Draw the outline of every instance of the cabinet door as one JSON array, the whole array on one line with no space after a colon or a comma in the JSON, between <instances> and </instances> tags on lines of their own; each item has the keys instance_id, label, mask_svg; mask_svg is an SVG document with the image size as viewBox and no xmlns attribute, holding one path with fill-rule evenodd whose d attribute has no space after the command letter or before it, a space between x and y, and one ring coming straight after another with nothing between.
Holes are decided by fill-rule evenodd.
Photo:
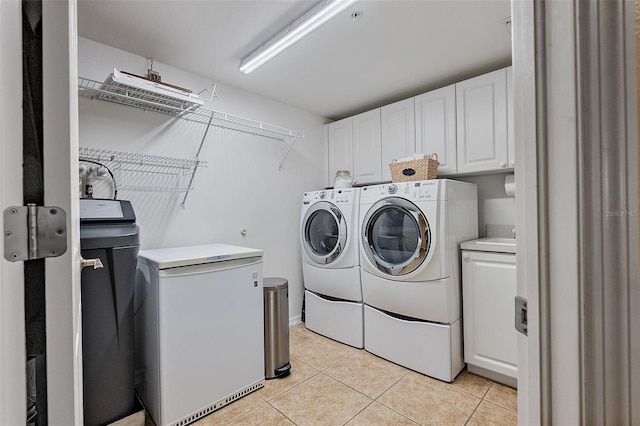
<instances>
[{"instance_id":1,"label":"cabinet door","mask_svg":"<svg viewBox=\"0 0 640 426\"><path fill-rule=\"evenodd\" d=\"M358 184L364 184L378 182L382 181L381 170L381 133L380 108L375 109L352 117L353 121L353 145L354 161L353 159L354 181Z\"/></svg>"},{"instance_id":2,"label":"cabinet door","mask_svg":"<svg viewBox=\"0 0 640 426\"><path fill-rule=\"evenodd\" d=\"M506 169L508 164L507 133L507 102L506 69L501 69L456 84L457 115L458 173L475 172Z\"/></svg>"},{"instance_id":3,"label":"cabinet door","mask_svg":"<svg viewBox=\"0 0 640 426\"><path fill-rule=\"evenodd\" d=\"M415 97L416 147L417 152L426 154L437 153L440 164L437 171L439 175L455 174L457 170L456 133L456 110L455 85L450 85Z\"/></svg>"},{"instance_id":4,"label":"cabinet door","mask_svg":"<svg viewBox=\"0 0 640 426\"><path fill-rule=\"evenodd\" d=\"M327 124L328 130L327 134L328 140L328 172L327 181L329 186L331 186L337 170L346 170L353 171L353 146L352 123L352 118L351 117Z\"/></svg>"},{"instance_id":5,"label":"cabinet door","mask_svg":"<svg viewBox=\"0 0 640 426\"><path fill-rule=\"evenodd\" d=\"M382 174L382 180L387 181L391 180L390 170L388 165L395 159L403 158L413 154L415 151L415 133L414 110L414 98L408 99L381 107L382 152L381 162Z\"/></svg>"},{"instance_id":6,"label":"cabinet door","mask_svg":"<svg viewBox=\"0 0 640 426\"><path fill-rule=\"evenodd\" d=\"M517 333L514 326L514 299L516 295L516 259L515 254L463 251L463 314L464 336L464 354L466 363L490 370L517 379Z\"/></svg>"},{"instance_id":7,"label":"cabinet door","mask_svg":"<svg viewBox=\"0 0 640 426\"><path fill-rule=\"evenodd\" d=\"M507 128L508 150L508 168L515 168L515 144L514 121L514 105L513 82L513 74L512 65L506 68L507 74Z\"/></svg>"}]
</instances>

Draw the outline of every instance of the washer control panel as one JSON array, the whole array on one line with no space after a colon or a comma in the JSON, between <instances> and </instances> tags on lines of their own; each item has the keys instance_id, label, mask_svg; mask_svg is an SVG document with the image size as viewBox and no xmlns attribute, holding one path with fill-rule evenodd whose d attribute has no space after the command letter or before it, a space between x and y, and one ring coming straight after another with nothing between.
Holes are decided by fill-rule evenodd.
<instances>
[{"instance_id":1,"label":"washer control panel","mask_svg":"<svg viewBox=\"0 0 640 426\"><path fill-rule=\"evenodd\" d=\"M345 189L332 189L316 191L306 192L303 195L303 206L312 204L313 203L321 201L327 201L338 205L353 204L359 200L359 189L355 188L347 188Z\"/></svg>"}]
</instances>

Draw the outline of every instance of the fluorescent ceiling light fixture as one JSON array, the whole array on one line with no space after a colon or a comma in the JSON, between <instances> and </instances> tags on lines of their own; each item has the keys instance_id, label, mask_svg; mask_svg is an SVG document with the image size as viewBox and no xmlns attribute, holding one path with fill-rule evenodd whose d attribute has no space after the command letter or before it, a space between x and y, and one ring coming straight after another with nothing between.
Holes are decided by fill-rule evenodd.
<instances>
[{"instance_id":1,"label":"fluorescent ceiling light fixture","mask_svg":"<svg viewBox=\"0 0 640 426\"><path fill-rule=\"evenodd\" d=\"M323 0L314 7L274 37L253 52L247 57L240 62L239 69L242 73L247 74L255 70L293 44L321 26L357 1L358 0Z\"/></svg>"}]
</instances>

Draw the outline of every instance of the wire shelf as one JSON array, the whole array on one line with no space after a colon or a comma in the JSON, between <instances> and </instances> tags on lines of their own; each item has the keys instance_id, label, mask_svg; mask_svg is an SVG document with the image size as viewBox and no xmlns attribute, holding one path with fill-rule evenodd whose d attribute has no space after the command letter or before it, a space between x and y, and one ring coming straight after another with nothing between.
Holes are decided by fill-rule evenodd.
<instances>
[{"instance_id":1,"label":"wire shelf","mask_svg":"<svg viewBox=\"0 0 640 426\"><path fill-rule=\"evenodd\" d=\"M104 82L78 77L79 95L89 98L112 102L137 108L169 115L185 120L237 131L283 141L287 138L304 139L304 133L286 128L249 119L195 105L182 102L175 102L169 97L153 94L151 92L129 87L124 88L108 79Z\"/></svg>"},{"instance_id":2,"label":"wire shelf","mask_svg":"<svg viewBox=\"0 0 640 426\"><path fill-rule=\"evenodd\" d=\"M154 192L187 192L193 189L192 177L198 167L208 167L207 161L168 157L138 153L126 152L96 148L79 147L79 161L88 160L102 164L112 171L119 190Z\"/></svg>"}]
</instances>

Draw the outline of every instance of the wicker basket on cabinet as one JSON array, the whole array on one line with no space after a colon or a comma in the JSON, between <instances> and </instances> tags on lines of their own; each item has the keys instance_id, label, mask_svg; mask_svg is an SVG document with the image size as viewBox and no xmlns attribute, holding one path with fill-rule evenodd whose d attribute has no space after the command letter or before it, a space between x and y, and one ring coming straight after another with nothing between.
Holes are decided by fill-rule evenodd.
<instances>
[{"instance_id":1,"label":"wicker basket on cabinet","mask_svg":"<svg viewBox=\"0 0 640 426\"><path fill-rule=\"evenodd\" d=\"M439 163L437 155L434 153L427 158L403 162L398 162L395 160L389 164L392 180L392 182L398 182L417 181L433 179L437 179L437 171Z\"/></svg>"}]
</instances>

